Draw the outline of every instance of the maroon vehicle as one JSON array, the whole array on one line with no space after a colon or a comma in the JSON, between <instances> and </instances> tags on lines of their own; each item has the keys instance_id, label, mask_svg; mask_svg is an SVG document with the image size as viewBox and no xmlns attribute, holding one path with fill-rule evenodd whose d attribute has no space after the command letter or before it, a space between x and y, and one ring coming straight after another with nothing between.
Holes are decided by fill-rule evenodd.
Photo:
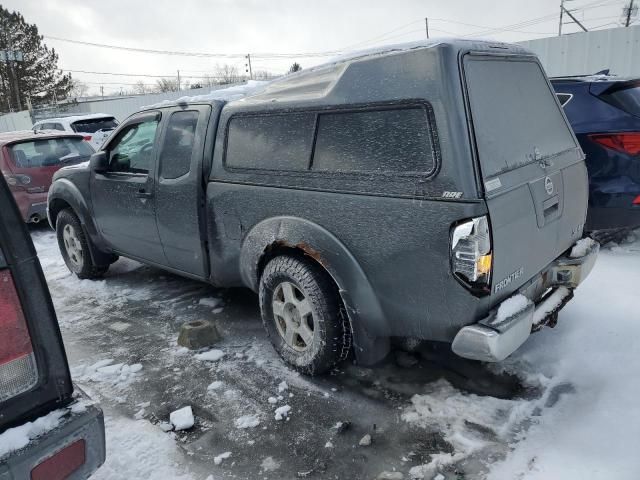
<instances>
[{"instance_id":1,"label":"maroon vehicle","mask_svg":"<svg viewBox=\"0 0 640 480\"><path fill-rule=\"evenodd\" d=\"M71 134L57 131L40 131L36 133L30 130L4 133L0 134L0 169L10 188L18 206L21 216L25 222L36 223L46 218L47 194L52 181L53 174L62 167L87 161L94 151L90 144L84 141L82 135Z\"/></svg>"}]
</instances>

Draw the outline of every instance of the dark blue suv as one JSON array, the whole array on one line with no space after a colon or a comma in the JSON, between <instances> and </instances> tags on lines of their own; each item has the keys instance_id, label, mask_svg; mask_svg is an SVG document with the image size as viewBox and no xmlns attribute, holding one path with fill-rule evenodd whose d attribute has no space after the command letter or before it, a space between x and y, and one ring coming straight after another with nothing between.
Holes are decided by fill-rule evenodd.
<instances>
[{"instance_id":1,"label":"dark blue suv","mask_svg":"<svg viewBox=\"0 0 640 480\"><path fill-rule=\"evenodd\" d=\"M586 156L590 185L589 206L585 231L599 233L603 235L626 231L640 226L640 79L626 79L606 74L585 76L552 78L551 82Z\"/></svg>"}]
</instances>

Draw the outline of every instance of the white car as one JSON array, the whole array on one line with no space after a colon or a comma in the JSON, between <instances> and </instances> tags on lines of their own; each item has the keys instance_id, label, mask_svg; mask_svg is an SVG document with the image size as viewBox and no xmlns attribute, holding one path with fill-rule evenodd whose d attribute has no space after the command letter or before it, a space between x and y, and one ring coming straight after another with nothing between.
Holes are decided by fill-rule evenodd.
<instances>
[{"instance_id":1,"label":"white car","mask_svg":"<svg viewBox=\"0 0 640 480\"><path fill-rule=\"evenodd\" d=\"M94 114L78 115L47 119L36 122L33 126L33 131L36 132L43 130L56 130L81 134L87 142L89 142L97 151L117 126L118 122L113 115L99 113Z\"/></svg>"}]
</instances>

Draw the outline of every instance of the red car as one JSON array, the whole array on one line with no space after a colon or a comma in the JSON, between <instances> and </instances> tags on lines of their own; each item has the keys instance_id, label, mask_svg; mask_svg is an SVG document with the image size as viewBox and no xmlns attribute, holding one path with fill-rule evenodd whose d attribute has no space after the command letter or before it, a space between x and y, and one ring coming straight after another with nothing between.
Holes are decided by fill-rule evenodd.
<instances>
[{"instance_id":1,"label":"red car","mask_svg":"<svg viewBox=\"0 0 640 480\"><path fill-rule=\"evenodd\" d=\"M36 133L29 131L4 132L0 134L0 169L10 188L18 206L21 216L25 222L37 223L46 218L47 193L52 181L53 174L62 167L87 161L94 151L90 144L84 141L82 135L78 135L55 131L40 131Z\"/></svg>"}]
</instances>

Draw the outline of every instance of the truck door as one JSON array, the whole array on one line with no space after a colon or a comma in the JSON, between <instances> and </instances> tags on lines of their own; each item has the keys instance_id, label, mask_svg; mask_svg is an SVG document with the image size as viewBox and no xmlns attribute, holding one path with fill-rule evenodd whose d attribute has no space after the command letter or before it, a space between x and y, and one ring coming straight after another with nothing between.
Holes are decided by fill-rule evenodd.
<instances>
[{"instance_id":1,"label":"truck door","mask_svg":"<svg viewBox=\"0 0 640 480\"><path fill-rule=\"evenodd\" d=\"M104 238L115 251L125 255L163 265L167 264L156 225L155 192L156 188L154 177L157 153L157 140L161 116L160 112L146 112L129 119L104 148L109 160L108 170L104 173L91 173L91 196L95 220Z\"/></svg>"},{"instance_id":2,"label":"truck door","mask_svg":"<svg viewBox=\"0 0 640 480\"><path fill-rule=\"evenodd\" d=\"M200 224L203 214L200 207L204 201L204 190L202 169L206 131L211 112L211 106L193 106L186 109L178 108L166 113L166 124L160 144L158 178L156 193L157 222L159 234L163 245L169 266L186 273L204 278L207 273L203 226Z\"/></svg>"}]
</instances>

